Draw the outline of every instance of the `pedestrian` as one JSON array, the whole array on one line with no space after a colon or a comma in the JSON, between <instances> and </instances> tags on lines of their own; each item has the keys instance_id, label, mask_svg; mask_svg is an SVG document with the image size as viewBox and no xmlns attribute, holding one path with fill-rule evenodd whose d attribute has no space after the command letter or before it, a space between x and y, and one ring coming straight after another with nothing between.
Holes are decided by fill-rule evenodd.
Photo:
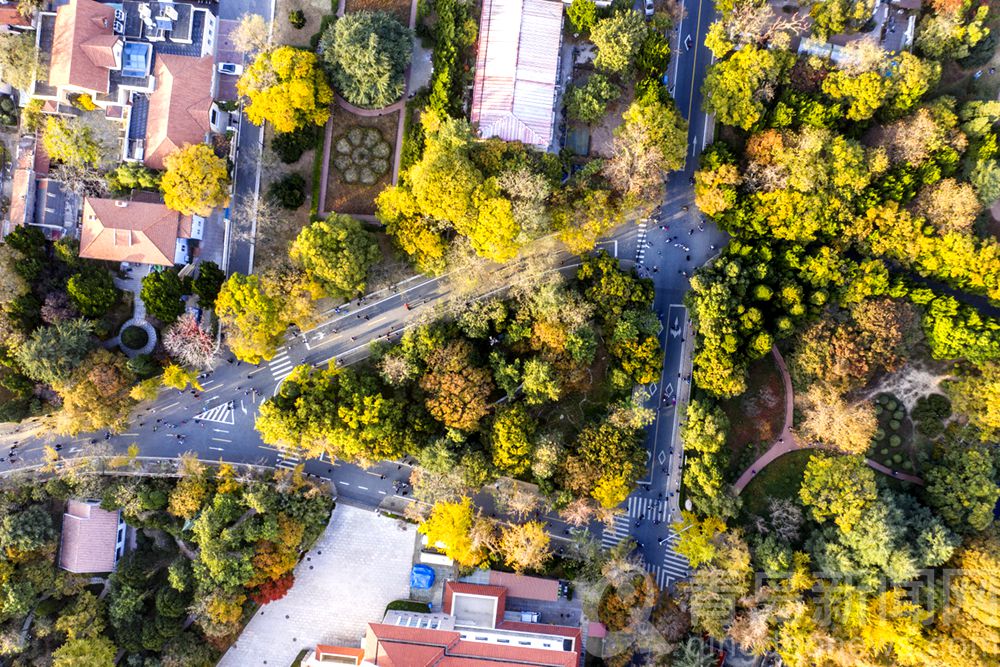
<instances>
[{"instance_id":1,"label":"pedestrian","mask_svg":"<svg viewBox=\"0 0 1000 667\"><path fill-rule=\"evenodd\" d=\"M356 341L357 339L357 337L356 336L352 336L350 337L352 341Z\"/></svg>"}]
</instances>

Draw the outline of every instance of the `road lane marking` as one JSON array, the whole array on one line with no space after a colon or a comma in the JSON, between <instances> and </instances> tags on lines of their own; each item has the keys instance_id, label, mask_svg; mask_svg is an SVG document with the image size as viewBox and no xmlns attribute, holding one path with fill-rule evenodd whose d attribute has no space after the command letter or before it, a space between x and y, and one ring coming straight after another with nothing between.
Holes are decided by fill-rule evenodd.
<instances>
[{"instance_id":1,"label":"road lane marking","mask_svg":"<svg viewBox=\"0 0 1000 667\"><path fill-rule=\"evenodd\" d=\"M226 429L213 428L213 431L218 432L224 433L228 433L230 432Z\"/></svg>"},{"instance_id":2,"label":"road lane marking","mask_svg":"<svg viewBox=\"0 0 1000 667\"><path fill-rule=\"evenodd\" d=\"M220 451L224 451L224 448L220 447L209 446L210 451L211 450Z\"/></svg>"},{"instance_id":3,"label":"road lane marking","mask_svg":"<svg viewBox=\"0 0 1000 667\"><path fill-rule=\"evenodd\" d=\"M351 486L351 484L347 482L339 482L338 484L345 486Z\"/></svg>"},{"instance_id":4,"label":"road lane marking","mask_svg":"<svg viewBox=\"0 0 1000 667\"><path fill-rule=\"evenodd\" d=\"M232 443L232 440L228 439L213 437L212 440L215 441L221 442Z\"/></svg>"},{"instance_id":5,"label":"road lane marking","mask_svg":"<svg viewBox=\"0 0 1000 667\"><path fill-rule=\"evenodd\" d=\"M358 488L362 490L368 490L368 487L363 486L359 485L358 485L357 489Z\"/></svg>"},{"instance_id":6,"label":"road lane marking","mask_svg":"<svg viewBox=\"0 0 1000 667\"><path fill-rule=\"evenodd\" d=\"M159 408L162 411L178 405L179 405L179 401L176 401L172 403L163 407Z\"/></svg>"}]
</instances>

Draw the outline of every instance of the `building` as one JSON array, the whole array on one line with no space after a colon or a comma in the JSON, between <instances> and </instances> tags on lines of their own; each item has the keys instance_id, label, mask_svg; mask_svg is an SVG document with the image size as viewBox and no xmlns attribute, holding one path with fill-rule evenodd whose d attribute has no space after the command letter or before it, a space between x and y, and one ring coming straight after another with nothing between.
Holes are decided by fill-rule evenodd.
<instances>
[{"instance_id":1,"label":"building","mask_svg":"<svg viewBox=\"0 0 1000 667\"><path fill-rule=\"evenodd\" d=\"M164 168L164 158L184 145L203 143L211 130L211 115L219 112L214 108L213 91L214 63L212 57L191 58L164 54L157 57L155 70L157 82L156 89L149 98L144 144L141 151L145 165L158 171Z\"/></svg>"},{"instance_id":2,"label":"building","mask_svg":"<svg viewBox=\"0 0 1000 667\"><path fill-rule=\"evenodd\" d=\"M364 665L364 650L359 648L352 648L322 645L317 645L313 652L307 655L302 663L302 667L328 667L332 665Z\"/></svg>"},{"instance_id":3,"label":"building","mask_svg":"<svg viewBox=\"0 0 1000 667\"><path fill-rule=\"evenodd\" d=\"M22 15L18 9L18 3L14 2L5 2L0 4L0 33L17 33L26 32L34 29L34 24L31 19Z\"/></svg>"},{"instance_id":4,"label":"building","mask_svg":"<svg viewBox=\"0 0 1000 667\"><path fill-rule=\"evenodd\" d=\"M519 141L542 150L554 149L553 143L563 17L563 4L552 0L484 0L473 92L471 120L483 138L496 137L509 141Z\"/></svg>"},{"instance_id":5,"label":"building","mask_svg":"<svg viewBox=\"0 0 1000 667\"><path fill-rule=\"evenodd\" d=\"M529 667L578 667L582 652L580 628L514 620L524 618L524 612L511 612L506 609L507 587L450 581L445 584L441 613L389 611L381 623L369 623L362 645L360 662L348 662L358 659L357 648L318 646L315 653L305 664L315 667L330 663L390 667L510 667L514 665ZM517 582L518 585L530 585L531 581Z\"/></svg>"},{"instance_id":6,"label":"building","mask_svg":"<svg viewBox=\"0 0 1000 667\"><path fill-rule=\"evenodd\" d=\"M99 573L112 571L125 550L126 540L126 525L119 509L113 512L101 509L97 500L70 500L63 516L62 531L59 552L59 567L74 573Z\"/></svg>"},{"instance_id":7,"label":"building","mask_svg":"<svg viewBox=\"0 0 1000 667\"><path fill-rule=\"evenodd\" d=\"M75 197L69 195L60 182L48 177L48 159L35 137L29 135L21 137L17 146L12 173L10 201L7 218L3 223L2 236L6 237L15 227L26 225L38 226L49 240L56 240L75 231L78 209Z\"/></svg>"},{"instance_id":8,"label":"building","mask_svg":"<svg viewBox=\"0 0 1000 667\"><path fill-rule=\"evenodd\" d=\"M83 203L83 215L79 253L80 257L133 264L171 266L188 262L191 254L190 240L200 240L205 220L197 216L183 216L160 203L106 199L87 197Z\"/></svg>"}]
</instances>

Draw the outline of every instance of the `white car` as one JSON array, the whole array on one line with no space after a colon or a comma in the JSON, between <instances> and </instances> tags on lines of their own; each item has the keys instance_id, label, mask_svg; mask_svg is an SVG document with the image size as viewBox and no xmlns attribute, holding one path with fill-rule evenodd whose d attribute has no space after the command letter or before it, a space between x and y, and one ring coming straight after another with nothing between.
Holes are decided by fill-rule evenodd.
<instances>
[{"instance_id":1,"label":"white car","mask_svg":"<svg viewBox=\"0 0 1000 667\"><path fill-rule=\"evenodd\" d=\"M645 15L650 18L654 13L654 5L653 0L645 0L644 5L645 11Z\"/></svg>"},{"instance_id":2,"label":"white car","mask_svg":"<svg viewBox=\"0 0 1000 667\"><path fill-rule=\"evenodd\" d=\"M217 68L220 73L239 76L243 71L243 64L221 62L223 63L218 63Z\"/></svg>"}]
</instances>

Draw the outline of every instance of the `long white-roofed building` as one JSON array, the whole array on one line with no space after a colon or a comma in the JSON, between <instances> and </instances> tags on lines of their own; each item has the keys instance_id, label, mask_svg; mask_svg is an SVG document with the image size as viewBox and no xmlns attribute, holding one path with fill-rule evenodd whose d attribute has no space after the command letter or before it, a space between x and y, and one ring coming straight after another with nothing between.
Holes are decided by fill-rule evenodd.
<instances>
[{"instance_id":1,"label":"long white-roofed building","mask_svg":"<svg viewBox=\"0 0 1000 667\"><path fill-rule=\"evenodd\" d=\"M519 141L545 151L552 148L555 122L555 104L559 74L559 60L563 22L563 3L553 0L484 0L472 102L471 120L483 138L496 137L509 141Z\"/></svg>"}]
</instances>

